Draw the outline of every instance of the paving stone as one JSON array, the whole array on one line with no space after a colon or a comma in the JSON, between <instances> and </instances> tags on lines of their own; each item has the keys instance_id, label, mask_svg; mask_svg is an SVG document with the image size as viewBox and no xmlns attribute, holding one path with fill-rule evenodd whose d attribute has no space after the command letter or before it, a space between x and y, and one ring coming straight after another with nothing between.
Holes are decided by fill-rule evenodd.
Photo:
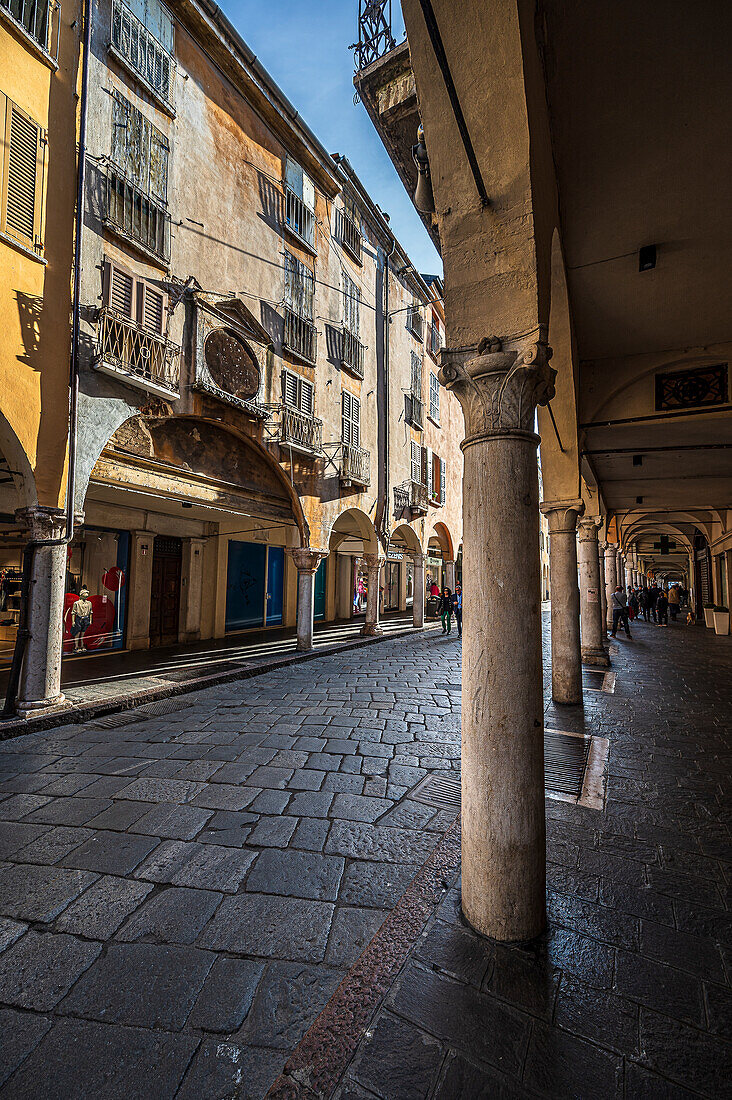
<instances>
[{"instance_id":1,"label":"paving stone","mask_svg":"<svg viewBox=\"0 0 732 1100\"><path fill-rule=\"evenodd\" d=\"M181 886L235 893L240 885L255 857L254 853L216 845L193 842L164 841L135 873L135 877L155 882L166 882Z\"/></svg>"},{"instance_id":2,"label":"paving stone","mask_svg":"<svg viewBox=\"0 0 732 1100\"><path fill-rule=\"evenodd\" d=\"M69 935L30 930L0 957L0 1003L43 1012L53 1009L99 954L102 947L100 943L85 941Z\"/></svg>"},{"instance_id":3,"label":"paving stone","mask_svg":"<svg viewBox=\"0 0 732 1100\"><path fill-rule=\"evenodd\" d=\"M340 891L340 903L379 908L393 908L419 871L421 865L416 863L406 863L402 864L365 861L352 861L346 867Z\"/></svg>"},{"instance_id":4,"label":"paving stone","mask_svg":"<svg viewBox=\"0 0 732 1100\"><path fill-rule=\"evenodd\" d=\"M333 818L343 818L350 821L373 822L386 813L391 809L392 803L384 799L378 798L368 798L363 796L345 793L338 793L335 797L330 813Z\"/></svg>"},{"instance_id":5,"label":"paving stone","mask_svg":"<svg viewBox=\"0 0 732 1100\"><path fill-rule=\"evenodd\" d=\"M532 1088L543 1095L555 1097L576 1096L591 1097L595 1100L615 1100L622 1096L623 1066L621 1058L537 1021L533 1028L526 1058L523 1081L525 1087Z\"/></svg>"},{"instance_id":6,"label":"paving stone","mask_svg":"<svg viewBox=\"0 0 732 1100\"><path fill-rule=\"evenodd\" d=\"M112 936L122 923L142 902L153 889L153 885L110 876L99 879L65 909L57 919L55 925L55 930L78 934L90 939L105 940Z\"/></svg>"},{"instance_id":7,"label":"paving stone","mask_svg":"<svg viewBox=\"0 0 732 1100\"><path fill-rule=\"evenodd\" d=\"M323 790L317 792L305 791L294 794L288 808L289 814L295 817L327 817L334 798L333 792Z\"/></svg>"},{"instance_id":8,"label":"paving stone","mask_svg":"<svg viewBox=\"0 0 732 1100\"><path fill-rule=\"evenodd\" d=\"M708 1023L710 1033L728 1039L732 1034L732 995L728 988L707 983L705 987L706 1006Z\"/></svg>"},{"instance_id":9,"label":"paving stone","mask_svg":"<svg viewBox=\"0 0 732 1100\"><path fill-rule=\"evenodd\" d=\"M124 800L115 800L111 807L89 820L88 824L89 828L97 828L124 831L133 826L150 810L154 808L154 804L150 803L128 801Z\"/></svg>"},{"instance_id":10,"label":"paving stone","mask_svg":"<svg viewBox=\"0 0 732 1100\"><path fill-rule=\"evenodd\" d=\"M235 847L241 847L249 837L252 827L259 819L257 814L228 811L220 811L213 814L206 829L198 835L197 840L201 843L211 843Z\"/></svg>"},{"instance_id":11,"label":"paving stone","mask_svg":"<svg viewBox=\"0 0 732 1100\"><path fill-rule=\"evenodd\" d=\"M323 850L330 826L330 821L325 819L301 818L291 842L295 848L318 852Z\"/></svg>"},{"instance_id":12,"label":"paving stone","mask_svg":"<svg viewBox=\"0 0 732 1100\"><path fill-rule=\"evenodd\" d=\"M435 838L418 832L399 828L381 827L365 823L338 821L333 821L325 851L330 854L337 854L354 859L368 859L381 862L393 862L400 863L404 861L424 863L436 844Z\"/></svg>"},{"instance_id":13,"label":"paving stone","mask_svg":"<svg viewBox=\"0 0 732 1100\"><path fill-rule=\"evenodd\" d=\"M213 815L211 811L198 808L193 805L175 805L161 803L151 807L134 825L134 832L169 839L192 840L209 821Z\"/></svg>"},{"instance_id":14,"label":"paving stone","mask_svg":"<svg viewBox=\"0 0 732 1100\"><path fill-rule=\"evenodd\" d=\"M242 894L234 898L226 898L201 936L200 942L203 947L240 954L312 962L322 962L334 909L334 905L323 902L254 894Z\"/></svg>"},{"instance_id":15,"label":"paving stone","mask_svg":"<svg viewBox=\"0 0 732 1100\"><path fill-rule=\"evenodd\" d=\"M701 983L694 977L685 972L635 954L622 951L617 954L615 987L621 995L662 1012L666 1015L698 1025L702 1022L704 1014Z\"/></svg>"},{"instance_id":16,"label":"paving stone","mask_svg":"<svg viewBox=\"0 0 732 1100\"><path fill-rule=\"evenodd\" d=\"M295 771L292 777L287 784L289 789L293 790L312 791L319 791L327 774L322 770L303 768Z\"/></svg>"},{"instance_id":17,"label":"paving stone","mask_svg":"<svg viewBox=\"0 0 732 1100\"><path fill-rule=\"evenodd\" d=\"M164 943L183 944L193 943L220 903L223 895L216 892L179 887L170 887L145 901L116 934L116 939L127 942L151 939Z\"/></svg>"},{"instance_id":18,"label":"paving stone","mask_svg":"<svg viewBox=\"0 0 732 1100\"><path fill-rule=\"evenodd\" d=\"M282 789L286 788L293 774L293 769L285 769L264 766L256 768L247 778L243 780L244 785L266 789Z\"/></svg>"},{"instance_id":19,"label":"paving stone","mask_svg":"<svg viewBox=\"0 0 732 1100\"><path fill-rule=\"evenodd\" d=\"M383 911L372 909L343 907L338 907L333 921L326 954L325 961L333 966L349 968L362 953L382 924L387 914Z\"/></svg>"},{"instance_id":20,"label":"paving stone","mask_svg":"<svg viewBox=\"0 0 732 1100\"><path fill-rule=\"evenodd\" d=\"M341 857L327 856L312 852L272 849L261 852L247 878L247 890L256 893L281 895L290 897L332 901L336 900L345 862Z\"/></svg>"},{"instance_id":21,"label":"paving stone","mask_svg":"<svg viewBox=\"0 0 732 1100\"><path fill-rule=\"evenodd\" d=\"M255 846L278 847L286 847L290 841L299 820L295 817L285 816L287 817L261 817L259 821L249 834L248 843Z\"/></svg>"},{"instance_id":22,"label":"paving stone","mask_svg":"<svg viewBox=\"0 0 732 1100\"><path fill-rule=\"evenodd\" d=\"M96 875L86 871L29 865L0 867L0 914L25 920L50 922L75 898L96 879Z\"/></svg>"},{"instance_id":23,"label":"paving stone","mask_svg":"<svg viewBox=\"0 0 732 1100\"><path fill-rule=\"evenodd\" d=\"M272 962L267 967L250 1011L238 1037L255 1046L259 1045L284 1051L292 1050L312 1024L335 991L342 977L342 972L325 966L313 966L284 962Z\"/></svg>"},{"instance_id":24,"label":"paving stone","mask_svg":"<svg viewBox=\"0 0 732 1100\"><path fill-rule=\"evenodd\" d=\"M30 844L18 851L14 857L17 862L24 863L52 864L61 859L95 834L91 829L66 827L62 827L52 828L41 837L33 840Z\"/></svg>"},{"instance_id":25,"label":"paving stone","mask_svg":"<svg viewBox=\"0 0 732 1100\"><path fill-rule=\"evenodd\" d=\"M19 851L49 831L49 826L11 822L4 820L0 820L0 859L4 860L12 857Z\"/></svg>"},{"instance_id":26,"label":"paving stone","mask_svg":"<svg viewBox=\"0 0 732 1100\"><path fill-rule=\"evenodd\" d=\"M76 985L64 1002L62 1011L101 1021L149 1027L179 1029L184 1025L215 959L212 954L190 947L159 946L150 944L112 944L108 945L106 954L96 962Z\"/></svg>"},{"instance_id":27,"label":"paving stone","mask_svg":"<svg viewBox=\"0 0 732 1100\"><path fill-rule=\"evenodd\" d=\"M26 930L28 926L23 923L14 921L4 918L0 918L0 952L1 952L18 940Z\"/></svg>"},{"instance_id":28,"label":"paving stone","mask_svg":"<svg viewBox=\"0 0 732 1100\"><path fill-rule=\"evenodd\" d=\"M264 963L250 960L219 957L209 973L189 1018L189 1026L213 1032L233 1033L241 1026L250 1009L256 990L264 969Z\"/></svg>"},{"instance_id":29,"label":"paving stone","mask_svg":"<svg viewBox=\"0 0 732 1100\"><path fill-rule=\"evenodd\" d=\"M51 800L50 796L43 796L27 793L19 793L3 800L2 805L3 819L10 821L19 821L24 817L48 804Z\"/></svg>"},{"instance_id":30,"label":"paving stone","mask_svg":"<svg viewBox=\"0 0 732 1100\"><path fill-rule=\"evenodd\" d=\"M138 778L120 792L124 799L157 803L161 802L170 803L185 803L190 801L203 790L203 784L198 782L168 779Z\"/></svg>"},{"instance_id":31,"label":"paving stone","mask_svg":"<svg viewBox=\"0 0 732 1100\"><path fill-rule=\"evenodd\" d=\"M556 1003L555 1023L565 1030L629 1057L637 1057L639 1038L639 1006L629 1000L600 990L568 975L564 974Z\"/></svg>"},{"instance_id":32,"label":"paving stone","mask_svg":"<svg viewBox=\"0 0 732 1100\"><path fill-rule=\"evenodd\" d=\"M85 798L97 797L106 798L115 798L120 791L129 784L129 777L125 776L121 777L115 776L97 776L95 782L83 788L82 793ZM49 793L47 789L45 793Z\"/></svg>"},{"instance_id":33,"label":"paving stone","mask_svg":"<svg viewBox=\"0 0 732 1100\"><path fill-rule=\"evenodd\" d=\"M51 1020L47 1017L16 1011L12 1009L0 1009L0 1032L2 1039L0 1046L0 1088L36 1047L51 1026Z\"/></svg>"},{"instance_id":34,"label":"paving stone","mask_svg":"<svg viewBox=\"0 0 732 1100\"><path fill-rule=\"evenodd\" d=\"M628 1062L625 1071L625 1094L629 1099L637 1097L647 1100L689 1100L698 1095L654 1073Z\"/></svg>"},{"instance_id":35,"label":"paving stone","mask_svg":"<svg viewBox=\"0 0 732 1100\"><path fill-rule=\"evenodd\" d=\"M218 810L224 810L237 811L242 810L249 806L253 799L255 792L249 788L224 784L208 784L204 790L192 800L191 805Z\"/></svg>"},{"instance_id":36,"label":"paving stone","mask_svg":"<svg viewBox=\"0 0 732 1100\"><path fill-rule=\"evenodd\" d=\"M283 813L288 804L291 796L288 791L270 790L264 790L254 798L249 807L251 811L260 814L267 814L274 815Z\"/></svg>"},{"instance_id":37,"label":"paving stone","mask_svg":"<svg viewBox=\"0 0 732 1100\"><path fill-rule=\"evenodd\" d=\"M415 946L415 957L425 964L459 979L480 989L494 965L495 953L495 945L476 936L473 931L437 920L432 922Z\"/></svg>"},{"instance_id":38,"label":"paving stone","mask_svg":"<svg viewBox=\"0 0 732 1100\"><path fill-rule=\"evenodd\" d=\"M59 1019L24 1063L11 1082L13 1100L38 1100L38 1081L43 1081L43 1100L68 1100L85 1097L113 1100L150 1100L152 1072L156 1097L173 1097L198 1043L197 1037L176 1035L139 1028L115 1027L81 1020Z\"/></svg>"},{"instance_id":39,"label":"paving stone","mask_svg":"<svg viewBox=\"0 0 732 1100\"><path fill-rule=\"evenodd\" d=\"M676 1020L645 1008L641 1008L640 1016L641 1054L640 1063L697 1093L715 1097L727 1095L732 1074L732 1051L729 1044Z\"/></svg>"},{"instance_id":40,"label":"paving stone","mask_svg":"<svg viewBox=\"0 0 732 1100\"><path fill-rule=\"evenodd\" d=\"M641 953L651 958L671 965L712 981L724 981L724 969L720 952L717 946L707 940L643 920L641 924Z\"/></svg>"},{"instance_id":41,"label":"paving stone","mask_svg":"<svg viewBox=\"0 0 732 1100\"><path fill-rule=\"evenodd\" d=\"M107 798L89 798L81 796L53 798L45 805L30 814L28 820L37 823L74 826L83 825L112 806L112 801Z\"/></svg>"},{"instance_id":42,"label":"paving stone","mask_svg":"<svg viewBox=\"0 0 732 1100\"><path fill-rule=\"evenodd\" d=\"M429 1095L444 1058L444 1051L441 1045L429 1035L389 1013L385 1013L378 1022L372 1033L365 1040L351 1068L354 1078L384 1100L420 1100Z\"/></svg>"},{"instance_id":43,"label":"paving stone","mask_svg":"<svg viewBox=\"0 0 732 1100\"><path fill-rule=\"evenodd\" d=\"M281 1071L285 1060L283 1054L258 1048L247 1048L230 1041L226 1042L206 1040L202 1044L180 1090L176 1095L176 1100L199 1100L203 1097L210 1098L230 1098L236 1096L238 1100L261 1100Z\"/></svg>"},{"instance_id":44,"label":"paving stone","mask_svg":"<svg viewBox=\"0 0 732 1100\"><path fill-rule=\"evenodd\" d=\"M364 776L339 772L341 773L329 773L326 777L323 786L323 791L342 792L348 792L356 794L362 794L366 780Z\"/></svg>"}]
</instances>

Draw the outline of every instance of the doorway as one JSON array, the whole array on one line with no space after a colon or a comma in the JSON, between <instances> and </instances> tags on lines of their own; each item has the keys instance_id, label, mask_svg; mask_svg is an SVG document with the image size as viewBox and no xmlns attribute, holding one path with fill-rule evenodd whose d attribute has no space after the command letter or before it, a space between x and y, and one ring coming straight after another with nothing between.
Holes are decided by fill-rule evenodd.
<instances>
[{"instance_id":1,"label":"doorway","mask_svg":"<svg viewBox=\"0 0 732 1100\"><path fill-rule=\"evenodd\" d=\"M150 618L150 643L151 647L178 643L182 556L182 539L173 537L157 536L154 541L153 552Z\"/></svg>"}]
</instances>

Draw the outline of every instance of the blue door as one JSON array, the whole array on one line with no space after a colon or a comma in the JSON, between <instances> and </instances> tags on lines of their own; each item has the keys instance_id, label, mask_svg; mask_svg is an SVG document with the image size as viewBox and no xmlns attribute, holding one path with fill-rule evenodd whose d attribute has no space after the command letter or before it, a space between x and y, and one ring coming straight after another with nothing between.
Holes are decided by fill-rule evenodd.
<instances>
[{"instance_id":1,"label":"blue door","mask_svg":"<svg viewBox=\"0 0 732 1100\"><path fill-rule=\"evenodd\" d=\"M284 550L280 547L269 547L268 556L267 583L267 614L266 621L267 625L281 625L283 618L284 563Z\"/></svg>"},{"instance_id":2,"label":"blue door","mask_svg":"<svg viewBox=\"0 0 732 1100\"><path fill-rule=\"evenodd\" d=\"M324 557L321 561L314 577L314 621L322 621L325 617L326 577L326 560Z\"/></svg>"},{"instance_id":3,"label":"blue door","mask_svg":"<svg viewBox=\"0 0 732 1100\"><path fill-rule=\"evenodd\" d=\"M235 541L228 541L228 554L225 631L234 631L263 625L264 617L265 587L265 567L266 547L259 544Z\"/></svg>"}]
</instances>

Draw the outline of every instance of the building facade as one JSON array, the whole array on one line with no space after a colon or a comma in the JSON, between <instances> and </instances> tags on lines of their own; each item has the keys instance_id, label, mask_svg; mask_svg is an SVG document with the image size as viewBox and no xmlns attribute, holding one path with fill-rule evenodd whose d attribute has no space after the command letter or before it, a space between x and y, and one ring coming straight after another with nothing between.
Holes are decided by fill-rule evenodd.
<instances>
[{"instance_id":1,"label":"building facade","mask_svg":"<svg viewBox=\"0 0 732 1100\"><path fill-rule=\"evenodd\" d=\"M312 623L363 616L365 632L376 632L380 615L412 607L414 625L422 626L427 581L453 586L460 567L462 462L457 402L436 379L445 326L441 283L416 272L384 215L367 194L346 157L329 155L215 5L202 2L163 5L156 0L102 0L93 6L86 144L88 162L82 228L80 358L74 536L48 590L65 658L221 638L247 630L297 628L299 647L312 645Z\"/></svg>"}]
</instances>

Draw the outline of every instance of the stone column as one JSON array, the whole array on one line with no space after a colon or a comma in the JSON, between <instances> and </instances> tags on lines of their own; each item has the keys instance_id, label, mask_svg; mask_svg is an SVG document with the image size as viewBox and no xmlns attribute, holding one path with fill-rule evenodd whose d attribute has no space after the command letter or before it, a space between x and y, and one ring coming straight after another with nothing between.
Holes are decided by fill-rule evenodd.
<instances>
[{"instance_id":1,"label":"stone column","mask_svg":"<svg viewBox=\"0 0 732 1100\"><path fill-rule=\"evenodd\" d=\"M555 702L567 705L579 705L583 700L580 631L580 603L578 579L576 524L584 509L582 500L541 503L541 511L548 517L550 548L550 569L552 578L551 599L551 630L552 696Z\"/></svg>"},{"instance_id":2,"label":"stone column","mask_svg":"<svg viewBox=\"0 0 732 1100\"><path fill-rule=\"evenodd\" d=\"M600 568L598 550L598 521L594 516L579 520L578 556L580 597L581 648L582 660L588 664L606 667L610 664L603 643L605 632L602 608Z\"/></svg>"},{"instance_id":3,"label":"stone column","mask_svg":"<svg viewBox=\"0 0 732 1100\"><path fill-rule=\"evenodd\" d=\"M604 641L607 633L607 586L605 568L605 556L608 543L601 540L598 544L598 557L600 580L601 613L602 619L602 636Z\"/></svg>"},{"instance_id":4,"label":"stone column","mask_svg":"<svg viewBox=\"0 0 732 1100\"><path fill-rule=\"evenodd\" d=\"M187 537L183 539L182 556L180 612L180 627L179 634L181 642L195 642L201 638L201 606L203 583L203 562L206 539L202 537Z\"/></svg>"},{"instance_id":5,"label":"stone column","mask_svg":"<svg viewBox=\"0 0 732 1100\"><path fill-rule=\"evenodd\" d=\"M546 874L539 554L537 438L533 430L536 404L545 404L553 397L555 372L547 365L551 354L540 333L540 341L505 351L497 338L482 340L479 349L443 350L440 380L460 401L465 417L463 500L464 535L463 582L468 595L462 657L462 908L467 919L481 934L503 941L524 941L539 935L545 927L545 878Z\"/></svg>"},{"instance_id":6,"label":"stone column","mask_svg":"<svg viewBox=\"0 0 732 1100\"><path fill-rule=\"evenodd\" d=\"M612 628L612 595L617 585L617 551L615 545L611 543L606 543L605 560L606 601L607 627Z\"/></svg>"},{"instance_id":7,"label":"stone column","mask_svg":"<svg viewBox=\"0 0 732 1100\"><path fill-rule=\"evenodd\" d=\"M367 566L368 578L368 589L365 622L360 632L363 635L380 635L382 631L379 625L380 595L380 573L383 560L378 554L364 554L364 560Z\"/></svg>"},{"instance_id":8,"label":"stone column","mask_svg":"<svg viewBox=\"0 0 732 1100\"><path fill-rule=\"evenodd\" d=\"M61 687L61 663L62 659L64 598L68 547L65 543L55 545L39 546L35 548L32 560L27 607L26 626L28 633L16 704L19 717L31 717L65 703ZM29 540L41 543L50 543L63 537L65 530L65 514L62 509L36 506L16 511L16 519L27 528Z\"/></svg>"},{"instance_id":9,"label":"stone column","mask_svg":"<svg viewBox=\"0 0 732 1100\"><path fill-rule=\"evenodd\" d=\"M425 594L424 555L415 553L413 555L414 570L413 595L413 627L417 629L424 628Z\"/></svg>"},{"instance_id":10,"label":"stone column","mask_svg":"<svg viewBox=\"0 0 732 1100\"><path fill-rule=\"evenodd\" d=\"M455 560L446 560L444 563L444 586L448 587L453 593L455 586Z\"/></svg>"},{"instance_id":11,"label":"stone column","mask_svg":"<svg viewBox=\"0 0 732 1100\"><path fill-rule=\"evenodd\" d=\"M322 559L327 556L328 551L308 548L287 549L296 567L298 575L297 632L296 651L309 651L313 649L314 617L314 577Z\"/></svg>"},{"instance_id":12,"label":"stone column","mask_svg":"<svg viewBox=\"0 0 732 1100\"><path fill-rule=\"evenodd\" d=\"M131 560L127 634L127 648L131 650L149 648L151 592L154 542L156 533L148 530L136 530L131 532Z\"/></svg>"},{"instance_id":13,"label":"stone column","mask_svg":"<svg viewBox=\"0 0 732 1100\"><path fill-rule=\"evenodd\" d=\"M625 586L626 590L632 587L632 571L630 566L626 562L625 569Z\"/></svg>"}]
</instances>

